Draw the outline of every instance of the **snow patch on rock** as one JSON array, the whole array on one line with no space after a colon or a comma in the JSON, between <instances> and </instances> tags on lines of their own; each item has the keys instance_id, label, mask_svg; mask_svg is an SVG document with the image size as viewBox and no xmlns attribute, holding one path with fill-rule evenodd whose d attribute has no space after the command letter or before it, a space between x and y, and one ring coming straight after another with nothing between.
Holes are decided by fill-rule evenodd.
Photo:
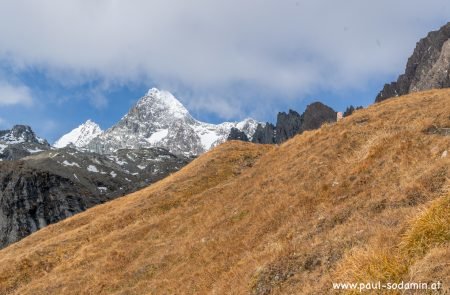
<instances>
[{"instance_id":1,"label":"snow patch on rock","mask_svg":"<svg viewBox=\"0 0 450 295\"><path fill-rule=\"evenodd\" d=\"M74 162L70 162L66 160L62 162L62 165L65 166L75 166L80 168L80 165L78 163Z\"/></svg>"},{"instance_id":2,"label":"snow patch on rock","mask_svg":"<svg viewBox=\"0 0 450 295\"><path fill-rule=\"evenodd\" d=\"M91 172L97 173L99 172L96 166L92 165L89 165L87 168L88 171Z\"/></svg>"}]
</instances>

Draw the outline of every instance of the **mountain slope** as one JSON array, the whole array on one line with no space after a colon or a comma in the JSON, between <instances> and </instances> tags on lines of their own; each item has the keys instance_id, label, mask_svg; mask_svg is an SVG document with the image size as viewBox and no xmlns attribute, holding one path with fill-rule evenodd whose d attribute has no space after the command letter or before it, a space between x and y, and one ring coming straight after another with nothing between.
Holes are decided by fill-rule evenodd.
<instances>
[{"instance_id":1,"label":"mountain slope","mask_svg":"<svg viewBox=\"0 0 450 295\"><path fill-rule=\"evenodd\" d=\"M233 127L245 132L250 138L253 134L258 123L252 119L247 119L241 122L227 122L217 125L201 122L193 118L182 104L169 92L152 88L131 109L118 123L92 140L86 147L92 151L99 153L109 153L121 148L163 147L176 154L191 155L198 155L225 141Z\"/></svg>"},{"instance_id":2,"label":"mountain slope","mask_svg":"<svg viewBox=\"0 0 450 295\"><path fill-rule=\"evenodd\" d=\"M385 84L384 87L376 97L376 103L386 99L410 93L432 89L450 87L450 22L438 30L430 32L427 36L418 42L412 55L408 60L404 74L400 75L396 81L389 84Z\"/></svg>"},{"instance_id":3,"label":"mountain slope","mask_svg":"<svg viewBox=\"0 0 450 295\"><path fill-rule=\"evenodd\" d=\"M98 124L88 119L86 122L64 135L55 142L53 146L57 148L62 148L67 146L72 145L76 147L83 147L88 144L91 140L99 135L103 132Z\"/></svg>"},{"instance_id":4,"label":"mountain slope","mask_svg":"<svg viewBox=\"0 0 450 295\"><path fill-rule=\"evenodd\" d=\"M410 95L376 104L332 124L296 136L278 147L231 141L221 145L198 158L178 172L143 190L99 206L40 231L0 251L0 293L17 294L319 294L331 294L334 279L352 279L338 272L348 261L349 253L362 249L390 249L398 244L403 234L410 226L410 218L419 214L424 206L448 192L450 171L450 138L443 130L450 127L450 90L437 90ZM445 249L427 248L425 252L429 276L450 284L444 268L433 270L437 258L444 257ZM399 276L407 281L412 274L407 271ZM441 247L448 247L450 241L442 240Z\"/></svg>"}]
</instances>

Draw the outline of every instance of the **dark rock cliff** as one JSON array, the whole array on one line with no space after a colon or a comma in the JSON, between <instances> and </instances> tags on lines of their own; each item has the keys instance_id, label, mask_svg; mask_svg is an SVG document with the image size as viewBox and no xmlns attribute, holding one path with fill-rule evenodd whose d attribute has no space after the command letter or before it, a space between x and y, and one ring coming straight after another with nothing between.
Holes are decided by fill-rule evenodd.
<instances>
[{"instance_id":1,"label":"dark rock cliff","mask_svg":"<svg viewBox=\"0 0 450 295\"><path fill-rule=\"evenodd\" d=\"M252 141L253 143L268 144L272 144L276 143L275 135L276 135L275 131L275 127L274 125L270 123L266 123L264 126L260 124L258 124L258 125L253 136Z\"/></svg>"},{"instance_id":2,"label":"dark rock cliff","mask_svg":"<svg viewBox=\"0 0 450 295\"><path fill-rule=\"evenodd\" d=\"M377 96L375 101L379 102L392 97L404 95L409 93L427 90L437 88L445 88L450 87L450 22L438 30L430 32L427 36L418 42L412 55L408 60L404 74L400 75L396 81L389 84L385 84L383 88Z\"/></svg>"},{"instance_id":3,"label":"dark rock cliff","mask_svg":"<svg viewBox=\"0 0 450 295\"><path fill-rule=\"evenodd\" d=\"M2 165L0 172L0 249L48 225L64 219L82 211L89 207L103 202L107 200L108 196L98 196L92 195L90 191L69 179L59 175L53 174L48 171L37 170L23 163L12 162Z\"/></svg>"},{"instance_id":4,"label":"dark rock cliff","mask_svg":"<svg viewBox=\"0 0 450 295\"><path fill-rule=\"evenodd\" d=\"M322 124L336 122L337 118L337 113L331 108L319 102L315 102L307 106L306 110L302 115L302 119L301 132L309 130L312 130L320 128Z\"/></svg>"},{"instance_id":5,"label":"dark rock cliff","mask_svg":"<svg viewBox=\"0 0 450 295\"><path fill-rule=\"evenodd\" d=\"M247 142L249 141L249 139L245 133L245 132L242 131L234 127L231 130L229 135L228 136L227 140L239 140Z\"/></svg>"},{"instance_id":6,"label":"dark rock cliff","mask_svg":"<svg viewBox=\"0 0 450 295\"><path fill-rule=\"evenodd\" d=\"M275 143L279 143L283 142L299 133L301 130L303 122L302 116L295 111L289 109L289 113L282 112L278 113L277 117L277 121L275 131Z\"/></svg>"}]
</instances>

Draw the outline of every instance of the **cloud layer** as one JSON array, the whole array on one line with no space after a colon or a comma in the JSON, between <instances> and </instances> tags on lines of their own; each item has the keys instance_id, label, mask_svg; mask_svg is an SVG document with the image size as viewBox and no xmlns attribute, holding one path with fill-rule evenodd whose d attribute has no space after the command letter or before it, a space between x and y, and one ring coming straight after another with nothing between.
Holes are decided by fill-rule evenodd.
<instances>
[{"instance_id":1,"label":"cloud layer","mask_svg":"<svg viewBox=\"0 0 450 295\"><path fill-rule=\"evenodd\" d=\"M32 96L30 91L27 86L19 85L14 85L3 82L0 81L0 106L20 105L24 105L28 106L32 104ZM4 121L0 119L0 124Z\"/></svg>"},{"instance_id":2,"label":"cloud layer","mask_svg":"<svg viewBox=\"0 0 450 295\"><path fill-rule=\"evenodd\" d=\"M437 29L450 14L450 7L447 0L413 1L370 1L346 0L342 1L242 0L217 1L199 0L122 1L118 0L16 1L0 1L0 59L12 64L18 71L33 67L47 71L49 76L64 83L84 83L90 79L99 79L112 83L142 82L153 83L166 88L188 89L190 96L189 104L195 108L211 110L211 96L219 107L213 111L226 117L233 111L232 105L242 105L241 97L237 97L237 90L245 89L253 97L251 89L261 89L266 93L287 99L304 95L322 89L328 91L337 91L341 89L363 87L368 81L399 73L413 49L415 42L431 29ZM100 106L107 105L104 97L100 94L92 101Z\"/></svg>"}]
</instances>

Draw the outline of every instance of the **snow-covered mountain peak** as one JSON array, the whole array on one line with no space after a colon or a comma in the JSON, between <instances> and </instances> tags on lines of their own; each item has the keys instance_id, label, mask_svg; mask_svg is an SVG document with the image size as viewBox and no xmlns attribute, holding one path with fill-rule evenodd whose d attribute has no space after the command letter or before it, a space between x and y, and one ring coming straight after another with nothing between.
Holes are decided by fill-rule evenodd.
<instances>
[{"instance_id":1,"label":"snow-covered mountain peak","mask_svg":"<svg viewBox=\"0 0 450 295\"><path fill-rule=\"evenodd\" d=\"M146 96L154 96L159 94L160 90L158 88L152 87L154 88L149 89L147 93L146 92Z\"/></svg>"},{"instance_id":2,"label":"snow-covered mountain peak","mask_svg":"<svg viewBox=\"0 0 450 295\"><path fill-rule=\"evenodd\" d=\"M16 125L10 130L4 130L0 131L0 141L7 144L28 143L34 143L48 145L47 141L35 135L34 131L32 130L30 126L24 125Z\"/></svg>"},{"instance_id":3,"label":"snow-covered mountain peak","mask_svg":"<svg viewBox=\"0 0 450 295\"><path fill-rule=\"evenodd\" d=\"M91 140L99 135L103 132L98 124L97 124L89 119L87 121L63 136L55 142L53 146L57 148L62 148L67 146L71 144L77 147L83 147L88 144Z\"/></svg>"},{"instance_id":4,"label":"snow-covered mountain peak","mask_svg":"<svg viewBox=\"0 0 450 295\"><path fill-rule=\"evenodd\" d=\"M198 155L227 140L232 128L237 128L251 138L259 122L252 119L247 119L242 122L226 122L219 124L211 124L199 121L193 118L185 107L170 92L152 88L139 100L119 122L92 140L85 147L94 152L106 154L111 153L119 149L127 148L160 147L168 149L171 153L187 155Z\"/></svg>"},{"instance_id":5,"label":"snow-covered mountain peak","mask_svg":"<svg viewBox=\"0 0 450 295\"><path fill-rule=\"evenodd\" d=\"M188 111L179 100L174 97L170 92L164 90L160 90L156 88L151 88L146 94L145 96L140 99L136 105L136 108L153 109L153 111L164 111L167 113L169 113L177 118L181 118L185 117L189 115Z\"/></svg>"},{"instance_id":6,"label":"snow-covered mountain peak","mask_svg":"<svg viewBox=\"0 0 450 295\"><path fill-rule=\"evenodd\" d=\"M22 125L15 125L12 129L8 130L0 130L0 161L7 160L14 160L22 158L28 155L50 149L50 146L46 140L37 136L31 128L30 126Z\"/></svg>"},{"instance_id":7,"label":"snow-covered mountain peak","mask_svg":"<svg viewBox=\"0 0 450 295\"><path fill-rule=\"evenodd\" d=\"M81 125L88 126L92 126L100 128L99 127L99 125L91 120L92 119L88 119L84 124Z\"/></svg>"}]
</instances>

